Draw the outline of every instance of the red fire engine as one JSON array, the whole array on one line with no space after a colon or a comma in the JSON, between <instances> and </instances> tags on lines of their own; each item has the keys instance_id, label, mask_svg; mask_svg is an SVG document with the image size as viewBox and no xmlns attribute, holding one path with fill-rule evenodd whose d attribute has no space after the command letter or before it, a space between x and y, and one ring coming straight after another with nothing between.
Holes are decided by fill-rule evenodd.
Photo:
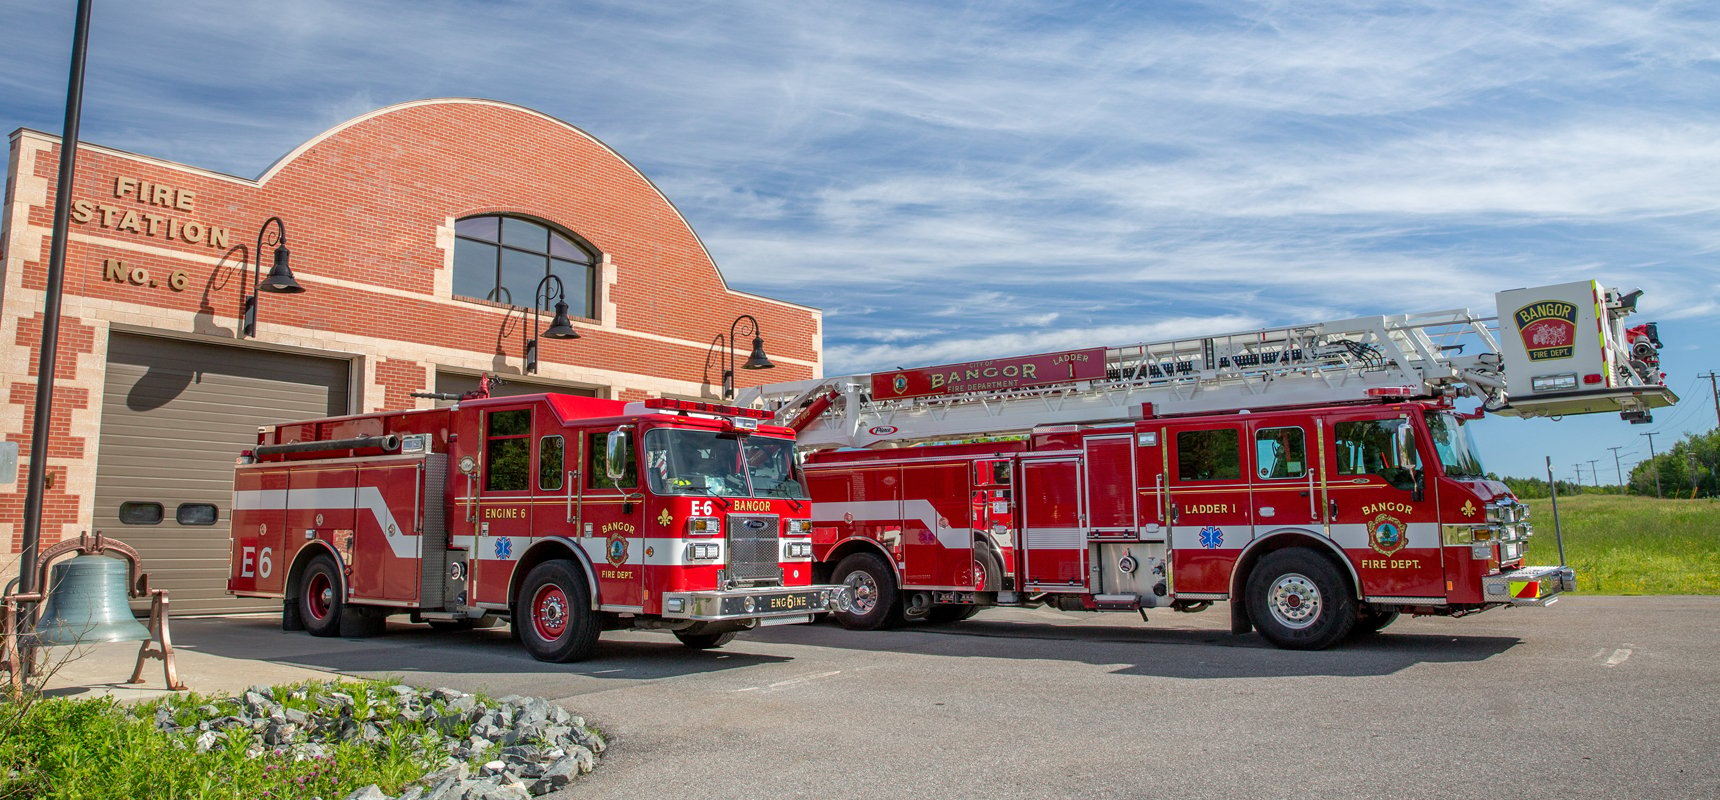
<instances>
[{"instance_id":1,"label":"red fire engine","mask_svg":"<svg viewBox=\"0 0 1720 800\"><path fill-rule=\"evenodd\" d=\"M258 445L236 467L230 593L283 599L283 626L321 636L374 634L392 613L446 628L487 626L509 619L515 636L538 660L570 662L592 654L601 630L629 628L668 630L691 648L717 647L752 626L801 622L845 604L845 589L813 584L810 508L795 461L792 430L763 423L767 414L749 409L664 399L633 402L540 393L527 396L465 399L450 408L375 413L286 424L260 430Z\"/></svg>"},{"instance_id":2,"label":"red fire engine","mask_svg":"<svg viewBox=\"0 0 1720 800\"><path fill-rule=\"evenodd\" d=\"M1486 477L1470 438L1470 422L1488 412L1526 417L1616 411L1635 423L1677 400L1659 371L1654 327L1622 328L1638 297L1580 282L1498 293L1498 317L1480 317L1466 310L1373 317L1204 337L774 385L743 393L798 428L814 510L812 538L818 577L851 587L853 606L835 615L848 628L872 629L914 618L944 623L969 617L982 606L1048 606L1066 610L1195 611L1229 600L1233 631L1257 629L1276 646L1323 649L1353 632L1383 629L1401 613L1460 616L1499 606L1545 606L1575 585L1570 568L1523 566L1528 513L1504 485ZM1458 397L1481 398L1482 409L1463 414L1455 405Z\"/></svg>"}]
</instances>

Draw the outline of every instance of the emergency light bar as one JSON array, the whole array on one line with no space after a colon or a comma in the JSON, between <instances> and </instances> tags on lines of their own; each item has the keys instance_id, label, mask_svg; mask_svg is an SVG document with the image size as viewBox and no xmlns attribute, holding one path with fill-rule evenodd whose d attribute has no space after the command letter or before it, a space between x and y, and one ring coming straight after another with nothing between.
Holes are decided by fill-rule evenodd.
<instances>
[{"instance_id":1,"label":"emergency light bar","mask_svg":"<svg viewBox=\"0 0 1720 800\"><path fill-rule=\"evenodd\" d=\"M764 410L668 398L652 398L642 401L643 407L647 409L669 411L682 411L702 413L723 416L730 416L764 420L773 418L773 414Z\"/></svg>"}]
</instances>

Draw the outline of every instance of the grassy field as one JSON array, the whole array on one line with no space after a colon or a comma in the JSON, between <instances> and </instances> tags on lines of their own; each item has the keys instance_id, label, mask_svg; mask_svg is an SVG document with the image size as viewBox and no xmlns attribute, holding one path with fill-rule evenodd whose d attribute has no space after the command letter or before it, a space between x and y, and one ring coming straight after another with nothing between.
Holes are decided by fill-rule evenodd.
<instances>
[{"instance_id":1,"label":"grassy field","mask_svg":"<svg viewBox=\"0 0 1720 800\"><path fill-rule=\"evenodd\" d=\"M1618 495L1578 495L1559 498L1559 508L1567 559L1576 571L1579 593L1621 595L1656 594L1720 594L1720 503L1712 500L1668 500ZM1530 543L1527 563L1543 565L1559 563L1550 499L1530 500L1535 534Z\"/></svg>"}]
</instances>

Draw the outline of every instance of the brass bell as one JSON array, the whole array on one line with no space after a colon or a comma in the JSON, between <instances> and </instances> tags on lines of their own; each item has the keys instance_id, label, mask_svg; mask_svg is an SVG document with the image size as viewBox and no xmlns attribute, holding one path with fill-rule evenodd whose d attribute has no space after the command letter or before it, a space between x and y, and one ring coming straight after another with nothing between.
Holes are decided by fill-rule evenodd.
<instances>
[{"instance_id":1,"label":"brass bell","mask_svg":"<svg viewBox=\"0 0 1720 800\"><path fill-rule=\"evenodd\" d=\"M83 554L54 566L40 620L36 627L38 644L49 646L151 640L150 631L137 621L128 604L128 564L121 560L97 555Z\"/></svg>"}]
</instances>

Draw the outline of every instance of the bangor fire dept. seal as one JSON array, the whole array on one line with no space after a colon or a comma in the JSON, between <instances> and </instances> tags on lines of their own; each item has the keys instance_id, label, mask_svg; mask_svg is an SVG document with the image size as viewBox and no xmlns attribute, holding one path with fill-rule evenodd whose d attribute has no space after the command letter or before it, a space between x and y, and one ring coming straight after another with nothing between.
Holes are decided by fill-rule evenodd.
<instances>
[{"instance_id":1,"label":"bangor fire dept. seal","mask_svg":"<svg viewBox=\"0 0 1720 800\"><path fill-rule=\"evenodd\" d=\"M1379 514L1367 523L1368 539L1370 547L1380 554L1389 556L1401 550L1407 543L1407 526L1399 519L1388 514Z\"/></svg>"},{"instance_id":2,"label":"bangor fire dept. seal","mask_svg":"<svg viewBox=\"0 0 1720 800\"><path fill-rule=\"evenodd\" d=\"M606 557L609 563L615 566L622 566L627 560L629 541L620 530L608 536L606 551Z\"/></svg>"}]
</instances>

